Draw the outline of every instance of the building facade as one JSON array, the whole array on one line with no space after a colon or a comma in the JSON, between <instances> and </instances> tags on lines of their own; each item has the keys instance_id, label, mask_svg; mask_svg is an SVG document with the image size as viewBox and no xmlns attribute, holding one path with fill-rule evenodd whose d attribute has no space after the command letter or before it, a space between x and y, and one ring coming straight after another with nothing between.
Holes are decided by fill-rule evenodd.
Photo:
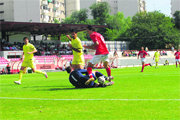
<instances>
[{"instance_id":1,"label":"building facade","mask_svg":"<svg viewBox=\"0 0 180 120\"><path fill-rule=\"evenodd\" d=\"M180 11L180 0L171 0L171 13L172 17L173 15L176 11Z\"/></svg>"},{"instance_id":2,"label":"building facade","mask_svg":"<svg viewBox=\"0 0 180 120\"><path fill-rule=\"evenodd\" d=\"M139 12L143 12L146 11L145 4L145 0L102 0L103 2L107 2L110 6L111 14L116 14L118 12L122 12L126 18L127 17L129 16L131 17L135 15L135 14Z\"/></svg>"},{"instance_id":3,"label":"building facade","mask_svg":"<svg viewBox=\"0 0 180 120\"><path fill-rule=\"evenodd\" d=\"M81 9L88 9L88 17L91 18L92 18L89 8L92 4L103 1L101 0L65 0L66 6L65 4L66 8L66 17L68 17L73 13L71 12L78 11Z\"/></svg>"},{"instance_id":4,"label":"building facade","mask_svg":"<svg viewBox=\"0 0 180 120\"><path fill-rule=\"evenodd\" d=\"M25 22L38 22L53 23L54 21L54 19L56 19L60 21L65 18L65 7L64 0L0 0L0 20L2 21L6 21Z\"/></svg>"},{"instance_id":5,"label":"building facade","mask_svg":"<svg viewBox=\"0 0 180 120\"><path fill-rule=\"evenodd\" d=\"M84 8L88 9L88 15L91 20L92 18L91 13L89 8L92 4L100 2L107 2L109 4L111 12L110 10L111 15L112 14L116 14L118 12L123 12L125 16L126 17L130 16L130 17L134 16L137 12L142 12L146 10L145 5L145 0L67 0L65 1L66 3L66 15L67 17L71 15L73 11L79 11L80 9L84 9Z\"/></svg>"}]
</instances>

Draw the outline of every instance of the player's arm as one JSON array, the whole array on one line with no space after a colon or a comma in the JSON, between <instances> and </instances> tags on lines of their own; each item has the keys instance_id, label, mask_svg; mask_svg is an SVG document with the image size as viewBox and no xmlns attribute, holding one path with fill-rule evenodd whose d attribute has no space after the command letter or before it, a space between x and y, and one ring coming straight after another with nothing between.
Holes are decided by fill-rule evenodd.
<instances>
[{"instance_id":1,"label":"player's arm","mask_svg":"<svg viewBox=\"0 0 180 120\"><path fill-rule=\"evenodd\" d=\"M91 49L96 50L96 46L99 45L98 41L95 42L95 43L89 46L83 45L83 47L87 49Z\"/></svg>"},{"instance_id":2,"label":"player's arm","mask_svg":"<svg viewBox=\"0 0 180 120\"><path fill-rule=\"evenodd\" d=\"M137 59L139 59L140 52L139 54L138 52Z\"/></svg>"},{"instance_id":3,"label":"player's arm","mask_svg":"<svg viewBox=\"0 0 180 120\"><path fill-rule=\"evenodd\" d=\"M28 54L33 54L37 52L36 48L33 48L35 49L31 52L28 52Z\"/></svg>"},{"instance_id":4,"label":"player's arm","mask_svg":"<svg viewBox=\"0 0 180 120\"><path fill-rule=\"evenodd\" d=\"M73 39L68 35L65 36L71 41Z\"/></svg>"},{"instance_id":5,"label":"player's arm","mask_svg":"<svg viewBox=\"0 0 180 120\"><path fill-rule=\"evenodd\" d=\"M23 60L24 56L24 52L23 51L22 58L21 56L20 60Z\"/></svg>"}]
</instances>

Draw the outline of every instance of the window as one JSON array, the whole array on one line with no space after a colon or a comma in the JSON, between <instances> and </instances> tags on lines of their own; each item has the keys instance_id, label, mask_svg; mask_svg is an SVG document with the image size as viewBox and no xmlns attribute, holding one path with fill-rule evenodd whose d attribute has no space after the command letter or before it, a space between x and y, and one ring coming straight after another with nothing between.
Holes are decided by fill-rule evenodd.
<instances>
[{"instance_id":1,"label":"window","mask_svg":"<svg viewBox=\"0 0 180 120\"><path fill-rule=\"evenodd\" d=\"M4 11L0 11L0 13L4 13Z\"/></svg>"}]
</instances>

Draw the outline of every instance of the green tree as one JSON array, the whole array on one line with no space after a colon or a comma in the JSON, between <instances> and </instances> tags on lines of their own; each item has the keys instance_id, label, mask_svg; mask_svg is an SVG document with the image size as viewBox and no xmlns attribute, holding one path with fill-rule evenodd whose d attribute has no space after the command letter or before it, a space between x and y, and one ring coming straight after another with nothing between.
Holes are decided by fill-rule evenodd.
<instances>
[{"instance_id":1,"label":"green tree","mask_svg":"<svg viewBox=\"0 0 180 120\"><path fill-rule=\"evenodd\" d=\"M118 13L114 15L110 15L106 20L106 23L108 27L106 30L105 35L107 38L107 39L112 41L116 40L120 40L119 37L124 34L126 33L124 32L128 31L126 30L130 28L131 24L131 19L130 17L126 18L124 17L123 13L118 12Z\"/></svg>"},{"instance_id":2,"label":"green tree","mask_svg":"<svg viewBox=\"0 0 180 120\"><path fill-rule=\"evenodd\" d=\"M173 14L176 28L178 28L180 31L180 11L177 11Z\"/></svg>"},{"instance_id":3,"label":"green tree","mask_svg":"<svg viewBox=\"0 0 180 120\"><path fill-rule=\"evenodd\" d=\"M150 49L159 49L170 48L173 44L173 46L179 43L178 42L180 37L177 30L174 27L174 23L172 23L172 19L157 11L154 12L150 12L146 13L146 12L137 13L132 19L132 25L130 29L128 29L125 36L127 40L131 42L129 47L131 48L129 49L137 49L141 47L142 46L148 47Z\"/></svg>"},{"instance_id":4,"label":"green tree","mask_svg":"<svg viewBox=\"0 0 180 120\"><path fill-rule=\"evenodd\" d=\"M68 17L65 19L64 19L62 23L67 24L80 24L84 22L85 23L86 23L88 16L87 12L89 11L86 9L81 9L80 11L76 11L72 13L70 17Z\"/></svg>"},{"instance_id":5,"label":"green tree","mask_svg":"<svg viewBox=\"0 0 180 120\"><path fill-rule=\"evenodd\" d=\"M95 24L104 25L106 24L106 18L108 18L110 10L110 8L107 2L98 2L100 3L96 3L91 6L90 5L91 14L93 17L95 21Z\"/></svg>"}]
</instances>

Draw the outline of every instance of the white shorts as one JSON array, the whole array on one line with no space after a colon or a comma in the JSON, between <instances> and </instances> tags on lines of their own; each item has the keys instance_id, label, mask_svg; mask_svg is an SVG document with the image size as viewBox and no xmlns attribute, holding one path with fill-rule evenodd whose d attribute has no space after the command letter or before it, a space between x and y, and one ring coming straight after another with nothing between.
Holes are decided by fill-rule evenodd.
<instances>
[{"instance_id":1,"label":"white shorts","mask_svg":"<svg viewBox=\"0 0 180 120\"><path fill-rule=\"evenodd\" d=\"M180 62L180 59L175 59L176 62Z\"/></svg>"},{"instance_id":2,"label":"white shorts","mask_svg":"<svg viewBox=\"0 0 180 120\"><path fill-rule=\"evenodd\" d=\"M95 55L90 61L90 63L95 64L93 65L97 64L102 61L102 62L106 62L104 61L109 62L108 55L110 54L106 54L104 55Z\"/></svg>"},{"instance_id":3,"label":"white shorts","mask_svg":"<svg viewBox=\"0 0 180 120\"><path fill-rule=\"evenodd\" d=\"M141 58L141 62L145 62L147 60L145 58Z\"/></svg>"}]
</instances>

